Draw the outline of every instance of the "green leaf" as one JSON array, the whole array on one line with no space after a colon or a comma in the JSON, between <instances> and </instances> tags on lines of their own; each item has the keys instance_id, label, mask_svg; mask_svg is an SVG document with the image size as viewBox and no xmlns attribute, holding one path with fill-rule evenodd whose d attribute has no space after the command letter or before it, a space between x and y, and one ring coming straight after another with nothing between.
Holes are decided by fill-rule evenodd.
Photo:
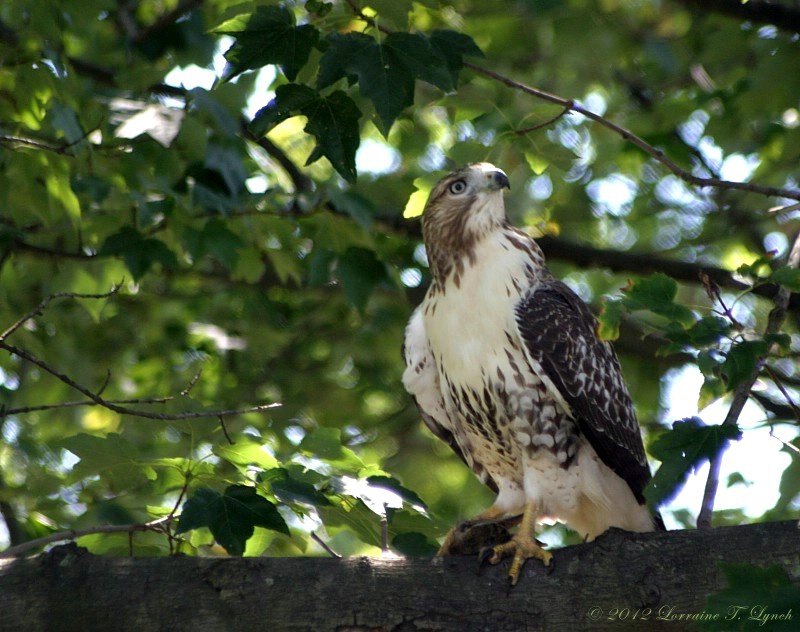
<instances>
[{"instance_id":1,"label":"green leaf","mask_svg":"<svg viewBox=\"0 0 800 632\"><path fill-rule=\"evenodd\" d=\"M99 475L110 480L113 487L121 490L140 484L146 480L155 480L157 476L155 470L149 465L141 462L141 457L137 448L118 433L110 433L104 437L82 433L65 439L61 443L62 447L76 455L81 460L73 467L70 480L75 481L92 476Z\"/></svg>"},{"instance_id":2,"label":"green leaf","mask_svg":"<svg viewBox=\"0 0 800 632\"><path fill-rule=\"evenodd\" d=\"M288 527L274 504L256 493L254 488L241 485L231 485L221 494L209 488L198 489L184 504L176 532L180 534L193 529L208 527L216 540L230 555L242 555L247 541L253 534L256 526L273 530L289 535Z\"/></svg>"},{"instance_id":3,"label":"green leaf","mask_svg":"<svg viewBox=\"0 0 800 632\"><path fill-rule=\"evenodd\" d=\"M392 32L380 40L364 34L352 32L347 34L334 33L326 38L328 47L321 61L316 88L322 89L345 77L356 77L362 94L372 101L382 124L382 132L386 135L399 114L407 107L413 104L415 80L420 79L447 91L455 88L453 72L448 60L438 47L434 47L426 36L416 33ZM441 38L439 44L446 45ZM451 55L450 62L455 61ZM460 54L456 50L453 55Z\"/></svg>"},{"instance_id":4,"label":"green leaf","mask_svg":"<svg viewBox=\"0 0 800 632\"><path fill-rule=\"evenodd\" d=\"M235 44L224 54L231 68L226 71L224 79L228 80L246 70L256 69L269 64L279 65L288 79L292 82L299 71L307 62L312 49L319 39L319 32L314 26L307 24L296 27L294 15L285 7L259 6L253 14L239 16L225 22L213 30L215 33L229 35L235 38Z\"/></svg>"},{"instance_id":5,"label":"green leaf","mask_svg":"<svg viewBox=\"0 0 800 632\"><path fill-rule=\"evenodd\" d=\"M152 238L146 238L134 228L130 226L124 226L120 231L108 237L99 250L99 255L120 255L136 281L141 279L148 270L156 263L160 263L166 269L176 269L178 265L177 257L162 241Z\"/></svg>"},{"instance_id":6,"label":"green leaf","mask_svg":"<svg viewBox=\"0 0 800 632\"><path fill-rule=\"evenodd\" d=\"M720 562L719 566L725 576L726 586L721 590L708 596L705 611L724 613L724 617L717 620L704 621L700 627L709 630L731 631L748 630L759 628L777 631L796 630L797 624L794 618L798 613L792 611L800 604L800 586L793 582L784 568L776 564L764 567L747 564L735 564Z\"/></svg>"},{"instance_id":7,"label":"green leaf","mask_svg":"<svg viewBox=\"0 0 800 632\"><path fill-rule=\"evenodd\" d=\"M676 494L687 478L690 472L719 453L730 440L738 440L742 434L736 424L707 426L697 416L674 422L671 430L659 436L650 446L649 452L652 456L661 461L661 465L645 491L645 496L652 507L656 507Z\"/></svg>"},{"instance_id":8,"label":"green leaf","mask_svg":"<svg viewBox=\"0 0 800 632\"><path fill-rule=\"evenodd\" d=\"M627 289L625 298L628 308L632 310L641 309L646 309L665 317L671 321L675 321L688 326L694 322L694 317L691 310L674 302L678 287L677 282L662 273L655 273L649 277L635 282Z\"/></svg>"},{"instance_id":9,"label":"green leaf","mask_svg":"<svg viewBox=\"0 0 800 632\"><path fill-rule=\"evenodd\" d=\"M465 34L446 29L436 29L431 32L430 37L431 44L444 58L451 77L452 86L457 86L459 74L463 66L463 56L484 57L484 53L471 38Z\"/></svg>"},{"instance_id":10,"label":"green leaf","mask_svg":"<svg viewBox=\"0 0 800 632\"><path fill-rule=\"evenodd\" d=\"M372 250L361 248L350 248L339 258L336 268L337 276L341 279L347 300L356 307L359 311L363 312L368 300L376 286L388 278L384 264L379 261Z\"/></svg>"},{"instance_id":11,"label":"green leaf","mask_svg":"<svg viewBox=\"0 0 800 632\"><path fill-rule=\"evenodd\" d=\"M86 135L74 109L56 100L51 106L50 113L54 127L63 133L65 141L71 145L76 143Z\"/></svg>"},{"instance_id":12,"label":"green leaf","mask_svg":"<svg viewBox=\"0 0 800 632\"><path fill-rule=\"evenodd\" d=\"M366 466L352 450L343 446L341 440L341 431L337 428L319 427L303 439L299 446L301 450L310 456L317 458L329 464L348 472L356 473Z\"/></svg>"},{"instance_id":13,"label":"green leaf","mask_svg":"<svg viewBox=\"0 0 800 632\"><path fill-rule=\"evenodd\" d=\"M603 307L598 317L600 338L604 340L615 340L619 337L621 320L624 309L623 301L606 299L603 303Z\"/></svg>"},{"instance_id":14,"label":"green leaf","mask_svg":"<svg viewBox=\"0 0 800 632\"><path fill-rule=\"evenodd\" d=\"M417 557L431 557L436 555L439 548L437 545L429 541L427 537L423 534L415 532L400 533L392 539L391 546L404 556Z\"/></svg>"},{"instance_id":15,"label":"green leaf","mask_svg":"<svg viewBox=\"0 0 800 632\"><path fill-rule=\"evenodd\" d=\"M195 262L207 254L212 255L225 265L229 270L235 269L239 256L240 249L244 246L242 239L236 234L229 230L224 220L215 218L208 221L200 231L188 227L184 232L184 241Z\"/></svg>"},{"instance_id":16,"label":"green leaf","mask_svg":"<svg viewBox=\"0 0 800 632\"><path fill-rule=\"evenodd\" d=\"M334 527L345 527L358 537L364 543L378 547L381 543L379 527L379 517L367 507L362 500L358 500L354 502L345 502L327 507L318 507L317 511L327 529Z\"/></svg>"},{"instance_id":17,"label":"green leaf","mask_svg":"<svg viewBox=\"0 0 800 632\"><path fill-rule=\"evenodd\" d=\"M760 363L769 351L769 344L763 340L746 340L733 345L726 355L726 359L722 367L722 373L726 380L727 390L733 391L743 382L751 378L754 372L760 368Z\"/></svg>"},{"instance_id":18,"label":"green leaf","mask_svg":"<svg viewBox=\"0 0 800 632\"><path fill-rule=\"evenodd\" d=\"M688 348L702 348L710 346L717 348L721 340L727 335L731 328L730 322L726 319L714 315L703 317L686 330L679 322L670 322L662 331L664 337L671 341L671 344L661 347L657 353L661 356L682 351Z\"/></svg>"},{"instance_id":19,"label":"green leaf","mask_svg":"<svg viewBox=\"0 0 800 632\"><path fill-rule=\"evenodd\" d=\"M308 86L293 84L288 84L277 87L275 99L257 113L251 125L254 135L263 135L280 122L292 116L303 115L307 117L307 123L303 131L314 136L317 144L305 164L310 164L323 156L327 158L340 175L350 182L356 182L355 154L360 142L359 120L362 114L353 101L343 91L336 91L324 97Z\"/></svg>"},{"instance_id":20,"label":"green leaf","mask_svg":"<svg viewBox=\"0 0 800 632\"><path fill-rule=\"evenodd\" d=\"M326 506L331 504L330 500L310 483L293 478L288 470L284 468L274 468L263 473L260 477L260 481L269 483L275 496L284 502L295 502L318 506Z\"/></svg>"},{"instance_id":21,"label":"green leaf","mask_svg":"<svg viewBox=\"0 0 800 632\"><path fill-rule=\"evenodd\" d=\"M253 465L266 469L270 469L274 468L278 465L278 461L269 451L265 450L262 444L254 440L245 438L247 439L239 439L233 444L227 444L225 443L214 446L213 451L214 454L236 466L245 467Z\"/></svg>"},{"instance_id":22,"label":"green leaf","mask_svg":"<svg viewBox=\"0 0 800 632\"><path fill-rule=\"evenodd\" d=\"M789 266L781 266L772 273L770 281L783 286L793 292L800 292L800 270Z\"/></svg>"}]
</instances>

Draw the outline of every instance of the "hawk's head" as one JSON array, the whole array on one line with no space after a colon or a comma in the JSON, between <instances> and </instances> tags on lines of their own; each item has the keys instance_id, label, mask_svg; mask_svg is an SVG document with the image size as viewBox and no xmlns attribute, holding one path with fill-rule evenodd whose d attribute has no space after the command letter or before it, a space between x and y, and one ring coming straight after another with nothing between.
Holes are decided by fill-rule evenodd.
<instances>
[{"instance_id":1,"label":"hawk's head","mask_svg":"<svg viewBox=\"0 0 800 632\"><path fill-rule=\"evenodd\" d=\"M481 237L504 225L506 221L502 190L510 187L508 176L492 164L483 162L470 164L443 177L432 190L422 216L423 235L428 256L434 276L442 279L466 257L471 258L472 250Z\"/></svg>"}]
</instances>

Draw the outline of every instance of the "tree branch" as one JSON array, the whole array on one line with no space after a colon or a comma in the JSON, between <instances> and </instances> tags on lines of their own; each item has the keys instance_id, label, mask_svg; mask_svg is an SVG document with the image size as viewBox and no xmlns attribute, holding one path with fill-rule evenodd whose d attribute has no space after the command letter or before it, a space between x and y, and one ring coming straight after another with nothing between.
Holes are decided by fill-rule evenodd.
<instances>
[{"instance_id":1,"label":"tree branch","mask_svg":"<svg viewBox=\"0 0 800 632\"><path fill-rule=\"evenodd\" d=\"M81 294L69 292L53 294L47 297L35 308L14 323L0 335L0 348L5 350L37 366L87 397L88 401L81 403L69 403L63 406L88 405L99 405L118 414L165 421L183 420L216 417L222 422L224 416L244 414L262 411L281 406L280 402L239 409L207 411L192 411L180 413L155 413L122 405L115 400L104 399L98 392L94 392L78 383L73 379L26 350L8 343L6 339L26 323L38 315L54 300L61 298L82 298L95 299L106 298L117 292L119 286L115 286L110 292L99 294ZM157 400L128 400L149 403L162 403ZM9 414L8 411L0 410L0 414ZM196 378L189 387L195 386ZM186 394L189 389L185 389L182 394Z\"/></svg>"},{"instance_id":2,"label":"tree branch","mask_svg":"<svg viewBox=\"0 0 800 632\"><path fill-rule=\"evenodd\" d=\"M779 286L769 283L752 286L736 278L735 273L725 269L700 263L679 261L652 255L597 248L549 236L535 238L548 259L558 259L570 262L581 268L603 267L615 272L628 272L643 275L655 272L661 272L677 280L692 283L701 283L701 275L707 275L709 279L721 287L734 292L749 291L753 294L771 300L775 300L780 290ZM790 310L800 307L800 295L792 294L788 306Z\"/></svg>"},{"instance_id":3,"label":"tree branch","mask_svg":"<svg viewBox=\"0 0 800 632\"><path fill-rule=\"evenodd\" d=\"M184 420L237 415L263 411L281 406L280 402L238 409L207 411L192 411L180 413L155 413L116 404L111 400L107 400L81 385L65 374L56 369L26 350L9 344L3 340L0 340L0 348L9 352L32 363L84 395L90 400L86 405L99 405L118 414L163 421Z\"/></svg>"},{"instance_id":4,"label":"tree branch","mask_svg":"<svg viewBox=\"0 0 800 632\"><path fill-rule=\"evenodd\" d=\"M719 483L719 473L724 449L718 452L709 462L709 472L704 491L701 509L697 519L697 527L703 529L711 527L714 502ZM732 425L736 424L743 408L750 396L750 391L766 363L766 355L757 361L750 376L735 389L732 403L722 425ZM770 312L764 334L766 336L778 333L786 317L790 296L790 292L782 286L778 291L773 308ZM795 239L787 260L787 265L796 269L800 263L800 233ZM775 345L772 345L768 353L774 350Z\"/></svg>"},{"instance_id":5,"label":"tree branch","mask_svg":"<svg viewBox=\"0 0 800 632\"><path fill-rule=\"evenodd\" d=\"M750 192L772 197L779 197L800 200L800 190L772 187L743 182L733 182L714 177L699 177L684 169L667 157L663 150L654 147L632 132L608 119L591 111L572 101L526 85L469 61L463 61L464 67L509 87L540 99L560 106L565 109L582 115L610 130L645 152L679 178L693 185L701 187L712 187Z\"/></svg>"},{"instance_id":6,"label":"tree branch","mask_svg":"<svg viewBox=\"0 0 800 632\"><path fill-rule=\"evenodd\" d=\"M64 292L52 294L43 299L35 308L18 320L0 335L0 341L3 341L26 323L42 313L43 311L52 301L63 298L84 299L104 299L116 294L122 284L113 286L109 292L98 294L86 294L70 292Z\"/></svg>"},{"instance_id":7,"label":"tree branch","mask_svg":"<svg viewBox=\"0 0 800 632\"><path fill-rule=\"evenodd\" d=\"M147 523L119 525L102 525L80 529L73 529L54 533L10 547L0 552L0 558L6 558L19 557L30 551L40 548L54 542L72 540L85 536L102 533L130 533L148 531L152 531L164 533L175 516L172 514Z\"/></svg>"},{"instance_id":8,"label":"tree branch","mask_svg":"<svg viewBox=\"0 0 800 632\"><path fill-rule=\"evenodd\" d=\"M759 24L768 24L791 33L800 33L800 8L781 3L764 0L750 0L746 2L739 0L677 0L677 2L694 11L713 12L743 21L747 21Z\"/></svg>"}]
</instances>

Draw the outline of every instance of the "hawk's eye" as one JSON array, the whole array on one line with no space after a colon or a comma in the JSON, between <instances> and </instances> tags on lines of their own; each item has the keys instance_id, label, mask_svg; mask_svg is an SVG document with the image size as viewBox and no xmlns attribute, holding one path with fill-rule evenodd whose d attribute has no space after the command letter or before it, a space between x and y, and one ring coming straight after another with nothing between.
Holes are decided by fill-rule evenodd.
<instances>
[{"instance_id":1,"label":"hawk's eye","mask_svg":"<svg viewBox=\"0 0 800 632\"><path fill-rule=\"evenodd\" d=\"M457 195L462 193L468 188L464 180L456 180L449 185L448 190L453 194Z\"/></svg>"}]
</instances>

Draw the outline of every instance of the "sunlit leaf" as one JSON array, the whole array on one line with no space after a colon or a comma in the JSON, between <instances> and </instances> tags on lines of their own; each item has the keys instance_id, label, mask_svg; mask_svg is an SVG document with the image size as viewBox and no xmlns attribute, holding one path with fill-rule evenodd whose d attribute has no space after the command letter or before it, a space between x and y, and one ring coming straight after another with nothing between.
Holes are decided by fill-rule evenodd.
<instances>
[{"instance_id":1,"label":"sunlit leaf","mask_svg":"<svg viewBox=\"0 0 800 632\"><path fill-rule=\"evenodd\" d=\"M396 479L390 476L380 476L376 475L367 477L368 483L372 486L387 489L395 493L399 496L406 502L424 509L427 508L423 500L414 492L406 488Z\"/></svg>"},{"instance_id":2,"label":"sunlit leaf","mask_svg":"<svg viewBox=\"0 0 800 632\"><path fill-rule=\"evenodd\" d=\"M599 326L599 335L602 340L616 340L619 336L620 326L624 308L622 301L618 300L607 300L603 301L603 308L598 316Z\"/></svg>"},{"instance_id":3,"label":"sunlit leaf","mask_svg":"<svg viewBox=\"0 0 800 632\"><path fill-rule=\"evenodd\" d=\"M364 462L351 450L341 444L341 431L337 428L321 427L306 436L300 444L300 449L308 455L319 459L345 471L356 472L364 467Z\"/></svg>"},{"instance_id":4,"label":"sunlit leaf","mask_svg":"<svg viewBox=\"0 0 800 632\"><path fill-rule=\"evenodd\" d=\"M276 497L285 502L297 502L316 506L325 505L330 505L331 501L311 484L307 482L293 478L289 471L284 468L274 468L263 473L260 477L260 481L268 483Z\"/></svg>"},{"instance_id":5,"label":"sunlit leaf","mask_svg":"<svg viewBox=\"0 0 800 632\"><path fill-rule=\"evenodd\" d=\"M292 116L301 114L307 117L305 131L315 137L317 145L309 157L306 164L312 163L323 156L327 158L338 172L349 181L354 182L356 178L355 154L360 142L360 132L358 122L362 114L351 98L340 90L324 96L310 87L296 84L288 84L277 87L275 99L257 113L251 125L253 132L258 135L263 135L280 122Z\"/></svg>"},{"instance_id":6,"label":"sunlit leaf","mask_svg":"<svg viewBox=\"0 0 800 632\"><path fill-rule=\"evenodd\" d=\"M279 464L276 459L265 446L255 440L244 438L238 438L234 444L222 443L214 447L213 451L218 456L235 465L245 467L250 465L254 465L266 469L274 468Z\"/></svg>"}]
</instances>

